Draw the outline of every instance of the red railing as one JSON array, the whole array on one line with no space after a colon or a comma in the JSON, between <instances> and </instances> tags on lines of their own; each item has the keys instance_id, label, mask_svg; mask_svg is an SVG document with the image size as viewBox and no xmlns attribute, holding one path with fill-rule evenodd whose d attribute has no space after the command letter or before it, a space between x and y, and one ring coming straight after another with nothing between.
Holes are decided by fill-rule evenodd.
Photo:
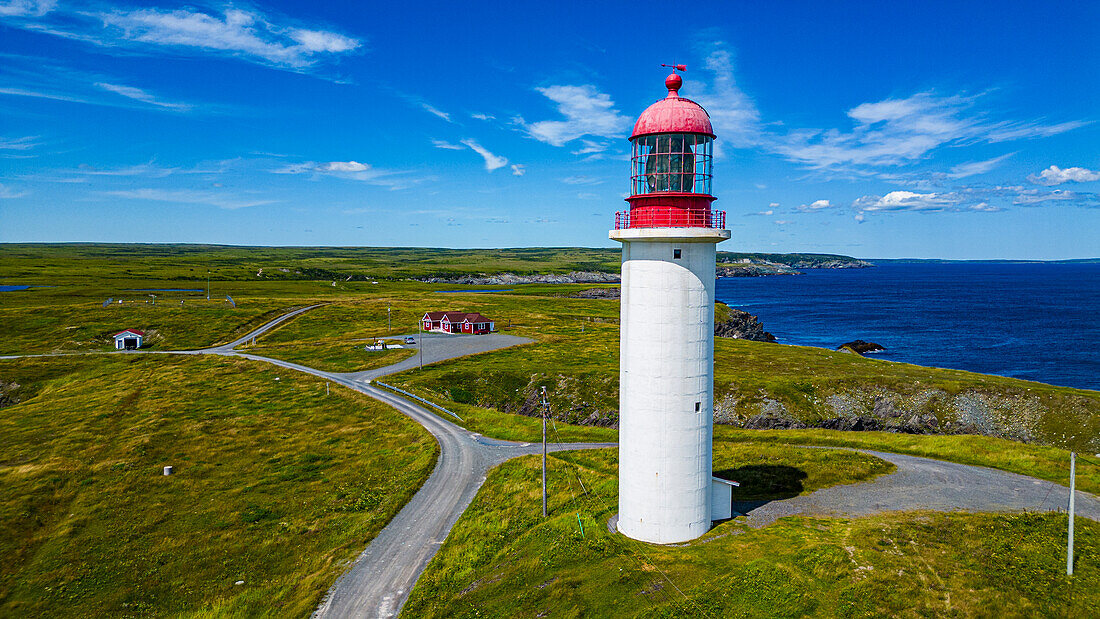
<instances>
[{"instance_id":1,"label":"red railing","mask_svg":"<svg viewBox=\"0 0 1100 619\"><path fill-rule=\"evenodd\" d=\"M678 208L654 207L644 207L626 211L616 212L615 221L615 229L668 227L699 227L724 229L726 212L715 210L689 210Z\"/></svg>"}]
</instances>

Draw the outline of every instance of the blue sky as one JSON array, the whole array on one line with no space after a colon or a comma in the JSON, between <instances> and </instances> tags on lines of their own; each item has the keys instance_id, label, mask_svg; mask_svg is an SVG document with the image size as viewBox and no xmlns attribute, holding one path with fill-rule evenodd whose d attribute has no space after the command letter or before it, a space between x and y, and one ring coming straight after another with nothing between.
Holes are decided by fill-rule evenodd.
<instances>
[{"instance_id":1,"label":"blue sky","mask_svg":"<svg viewBox=\"0 0 1100 619\"><path fill-rule=\"evenodd\" d=\"M627 135L637 114L664 94L662 63L687 63L682 93L707 107L719 136L714 188L734 238L719 247L731 251L819 251L868 257L1049 258L1100 257L1100 3L642 3L395 3L359 2L169 3L0 0L0 241L204 242L233 244L488 247L535 246L612 246L606 235L629 187Z\"/></svg>"}]
</instances>

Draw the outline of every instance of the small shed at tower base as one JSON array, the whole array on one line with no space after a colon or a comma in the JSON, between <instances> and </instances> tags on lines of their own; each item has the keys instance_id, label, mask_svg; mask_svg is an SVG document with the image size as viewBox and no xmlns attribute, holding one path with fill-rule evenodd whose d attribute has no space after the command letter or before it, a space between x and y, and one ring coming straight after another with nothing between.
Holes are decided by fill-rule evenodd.
<instances>
[{"instance_id":1,"label":"small shed at tower base","mask_svg":"<svg viewBox=\"0 0 1100 619\"><path fill-rule=\"evenodd\" d=\"M740 486L739 482L731 481L716 477L712 477L711 490L711 521L726 520L732 518L732 489Z\"/></svg>"}]
</instances>

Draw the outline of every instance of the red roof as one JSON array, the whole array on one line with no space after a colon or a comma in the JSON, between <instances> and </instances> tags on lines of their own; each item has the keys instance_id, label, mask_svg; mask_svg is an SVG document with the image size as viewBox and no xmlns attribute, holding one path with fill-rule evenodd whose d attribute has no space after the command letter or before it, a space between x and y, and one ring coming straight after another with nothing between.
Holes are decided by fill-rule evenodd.
<instances>
[{"instance_id":1,"label":"red roof","mask_svg":"<svg viewBox=\"0 0 1100 619\"><path fill-rule=\"evenodd\" d=\"M669 89L667 97L649 106L636 121L631 138L656 133L689 133L704 134L715 138L709 114L700 105L691 100L679 96L678 91L682 83L681 78L674 73L666 77L666 85Z\"/></svg>"},{"instance_id":2,"label":"red roof","mask_svg":"<svg viewBox=\"0 0 1100 619\"><path fill-rule=\"evenodd\" d=\"M113 337L117 337L124 334L128 333L141 336L144 336L144 332L139 330L128 329L115 334Z\"/></svg>"}]
</instances>

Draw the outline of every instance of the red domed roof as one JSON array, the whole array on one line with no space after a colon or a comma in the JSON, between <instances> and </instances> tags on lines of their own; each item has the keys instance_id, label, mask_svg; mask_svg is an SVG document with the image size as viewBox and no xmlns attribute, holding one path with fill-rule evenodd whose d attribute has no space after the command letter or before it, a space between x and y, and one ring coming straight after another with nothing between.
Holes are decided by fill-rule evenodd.
<instances>
[{"instance_id":1,"label":"red domed roof","mask_svg":"<svg viewBox=\"0 0 1100 619\"><path fill-rule=\"evenodd\" d=\"M691 133L704 134L715 138L709 115L700 105L691 100L679 96L678 91L682 83L680 76L674 73L666 77L666 86L670 89L667 97L649 106L641 115L635 123L631 138L649 134L662 133Z\"/></svg>"}]
</instances>

